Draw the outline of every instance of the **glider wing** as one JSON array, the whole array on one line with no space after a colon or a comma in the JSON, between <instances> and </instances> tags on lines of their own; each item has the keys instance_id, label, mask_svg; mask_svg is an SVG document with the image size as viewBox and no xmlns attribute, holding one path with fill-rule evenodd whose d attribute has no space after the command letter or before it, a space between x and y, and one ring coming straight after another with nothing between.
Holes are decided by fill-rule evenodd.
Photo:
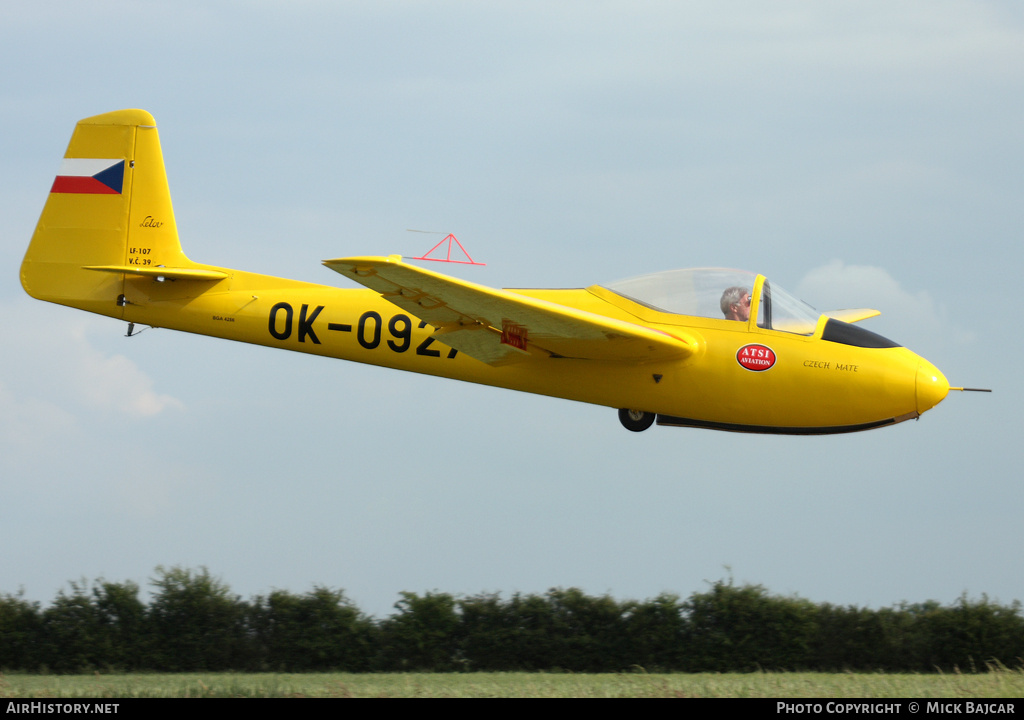
<instances>
[{"instance_id":1,"label":"glider wing","mask_svg":"<svg viewBox=\"0 0 1024 720\"><path fill-rule=\"evenodd\" d=\"M672 333L521 295L512 291L495 289L437 273L402 262L401 256L360 257L325 260L324 265L379 293L395 305L437 328L434 337L439 341L486 363L500 365L534 356L616 361L650 362L688 357L699 351L698 339L676 330Z\"/></svg>"}]
</instances>

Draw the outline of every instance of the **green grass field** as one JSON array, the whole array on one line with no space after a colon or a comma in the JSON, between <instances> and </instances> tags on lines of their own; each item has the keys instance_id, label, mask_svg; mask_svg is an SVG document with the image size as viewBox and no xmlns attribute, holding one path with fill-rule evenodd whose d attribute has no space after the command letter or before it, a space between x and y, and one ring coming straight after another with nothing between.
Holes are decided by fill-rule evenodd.
<instances>
[{"instance_id":1,"label":"green grass field","mask_svg":"<svg viewBox=\"0 0 1024 720\"><path fill-rule=\"evenodd\" d=\"M925 675L788 673L714 674L559 674L529 673L405 674L244 674L0 675L0 698L120 698L143 697L737 697L760 698L1024 698L1024 671L1002 670L980 674L947 674Z\"/></svg>"}]
</instances>

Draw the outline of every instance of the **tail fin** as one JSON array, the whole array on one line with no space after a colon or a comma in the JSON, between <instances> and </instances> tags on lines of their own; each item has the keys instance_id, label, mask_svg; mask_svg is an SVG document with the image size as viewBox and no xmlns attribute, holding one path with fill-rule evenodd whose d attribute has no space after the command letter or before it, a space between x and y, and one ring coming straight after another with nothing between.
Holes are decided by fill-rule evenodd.
<instances>
[{"instance_id":1,"label":"tail fin","mask_svg":"<svg viewBox=\"0 0 1024 720\"><path fill-rule=\"evenodd\" d=\"M143 110L122 110L87 118L78 122L21 267L21 281L25 290L36 298L115 317L123 317L125 274L158 275L158 268L175 268L179 274L194 266L182 252L176 228L158 135L153 117Z\"/></svg>"}]
</instances>

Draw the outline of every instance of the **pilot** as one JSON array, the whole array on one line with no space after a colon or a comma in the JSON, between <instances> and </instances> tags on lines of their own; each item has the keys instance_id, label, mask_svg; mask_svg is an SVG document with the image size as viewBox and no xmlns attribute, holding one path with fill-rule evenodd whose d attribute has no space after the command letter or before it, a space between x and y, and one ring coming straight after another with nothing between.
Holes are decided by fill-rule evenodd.
<instances>
[{"instance_id":1,"label":"pilot","mask_svg":"<svg viewBox=\"0 0 1024 720\"><path fill-rule=\"evenodd\" d=\"M751 299L750 292L742 287L734 286L726 289L721 298L720 305L721 309L724 314L726 319L746 322L749 320Z\"/></svg>"}]
</instances>

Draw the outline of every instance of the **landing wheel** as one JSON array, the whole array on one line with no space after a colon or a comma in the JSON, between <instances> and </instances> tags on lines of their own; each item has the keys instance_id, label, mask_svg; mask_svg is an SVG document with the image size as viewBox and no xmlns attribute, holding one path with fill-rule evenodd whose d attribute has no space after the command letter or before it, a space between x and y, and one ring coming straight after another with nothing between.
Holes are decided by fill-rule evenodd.
<instances>
[{"instance_id":1,"label":"landing wheel","mask_svg":"<svg viewBox=\"0 0 1024 720\"><path fill-rule=\"evenodd\" d=\"M628 430L635 432L641 432L649 428L654 422L656 418L656 414L637 410L627 409L620 409L618 412L619 419L622 425Z\"/></svg>"}]
</instances>

